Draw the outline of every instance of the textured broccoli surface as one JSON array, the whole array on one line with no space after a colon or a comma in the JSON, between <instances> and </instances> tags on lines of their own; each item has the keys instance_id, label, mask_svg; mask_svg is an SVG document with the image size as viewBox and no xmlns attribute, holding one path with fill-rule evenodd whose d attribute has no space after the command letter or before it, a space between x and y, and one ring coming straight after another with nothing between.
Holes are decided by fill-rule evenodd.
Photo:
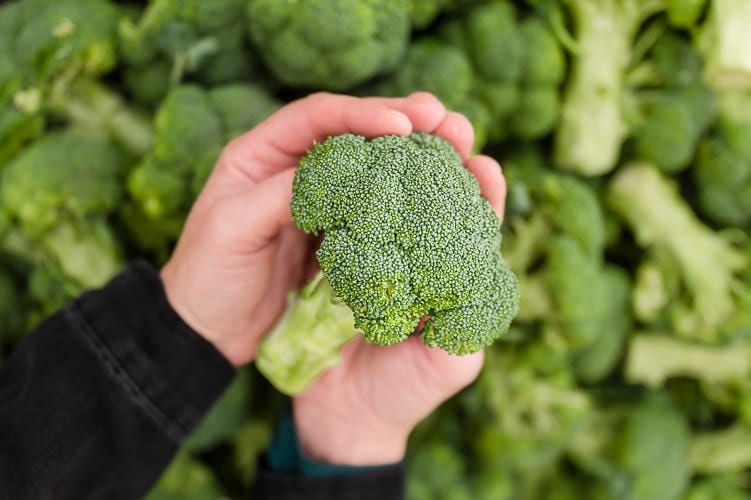
<instances>
[{"instance_id":1,"label":"textured broccoli surface","mask_svg":"<svg viewBox=\"0 0 751 500\"><path fill-rule=\"evenodd\" d=\"M378 74L395 68L403 56L409 40L411 7L409 2L401 0L313 0L302 2L291 0L249 0L247 12L250 36L264 60L276 77L284 84L295 87L316 87L329 90L339 90L349 88Z\"/></svg>"},{"instance_id":2,"label":"textured broccoli surface","mask_svg":"<svg viewBox=\"0 0 751 500\"><path fill-rule=\"evenodd\" d=\"M408 137L384 136L369 141L360 136L349 134L333 137L314 147L301 161L294 181L291 210L297 226L309 233L326 233L317 255L327 286L317 286L328 298L322 299L314 292L296 304L303 306L319 299L322 308L334 300L343 302L351 310L341 313L354 315L354 325L346 320L342 344L360 330L369 341L384 346L404 341L425 318L421 334L427 346L441 348L452 354L465 354L475 352L489 345L507 330L518 306L517 279L505 265L500 252L501 234L499 221L489 204L482 197L476 180L464 167L453 147L443 139L424 133L415 133ZM273 381L297 363L292 353L276 358L289 366L264 365L264 352L286 339L308 336L308 330L299 328L274 333L260 349L258 365ZM320 324L314 311L309 315L312 324ZM336 357L336 351L318 354Z\"/></svg>"}]
</instances>

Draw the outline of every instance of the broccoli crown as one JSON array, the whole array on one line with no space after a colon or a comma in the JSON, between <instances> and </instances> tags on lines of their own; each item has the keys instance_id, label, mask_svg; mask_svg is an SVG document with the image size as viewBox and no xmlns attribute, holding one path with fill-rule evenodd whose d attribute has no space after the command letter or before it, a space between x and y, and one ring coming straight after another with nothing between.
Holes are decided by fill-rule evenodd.
<instances>
[{"instance_id":1,"label":"broccoli crown","mask_svg":"<svg viewBox=\"0 0 751 500\"><path fill-rule=\"evenodd\" d=\"M17 156L3 171L0 194L4 208L17 219L25 231L35 235L47 230L58 222L61 216L67 215L78 219L97 214L107 214L115 209L121 198L121 177L127 164L127 158L122 151L107 141L89 137L71 130L47 134Z\"/></svg>"},{"instance_id":2,"label":"broccoli crown","mask_svg":"<svg viewBox=\"0 0 751 500\"><path fill-rule=\"evenodd\" d=\"M315 87L331 90L347 89L377 74L394 68L400 61L408 45L410 22L410 4L402 0L313 0L302 2L291 0L250 0L247 9L250 36L273 73L281 81L287 85L298 87Z\"/></svg>"},{"instance_id":3,"label":"broccoli crown","mask_svg":"<svg viewBox=\"0 0 751 500\"><path fill-rule=\"evenodd\" d=\"M416 329L422 317L428 316L421 333L427 345L440 347L453 354L466 354L482 349L506 331L518 307L517 279L505 265L500 252L501 230L499 221L489 204L482 197L476 180L464 167L459 156L447 141L425 133L415 133L408 137L384 136L368 141L363 137L350 134L333 137L314 147L301 161L294 181L291 211L299 228L315 234L325 230L325 237L317 254L321 268L337 296L352 309L356 325L371 342L384 345L400 342Z\"/></svg>"}]
</instances>

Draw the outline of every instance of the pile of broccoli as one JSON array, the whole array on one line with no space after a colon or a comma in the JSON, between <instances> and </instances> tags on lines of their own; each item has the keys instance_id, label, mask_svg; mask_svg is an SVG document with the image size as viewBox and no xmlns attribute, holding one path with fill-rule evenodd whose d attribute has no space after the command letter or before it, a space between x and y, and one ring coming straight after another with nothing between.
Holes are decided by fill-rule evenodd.
<instances>
[{"instance_id":1,"label":"pile of broccoli","mask_svg":"<svg viewBox=\"0 0 751 500\"><path fill-rule=\"evenodd\" d=\"M419 334L427 345L459 355L485 349L486 362L478 381L439 409L413 432L408 454L408 499L569 500L703 500L747 498L751 483L751 35L751 2L745 0L192 0L13 0L0 4L0 362L29 329L84 291L104 284L131 260L144 257L159 267L170 254L187 215L224 146L292 100L318 90L359 95L402 96L421 89L436 94L451 111L464 113L475 127L474 151L492 155L502 164L508 187L505 219L501 225L449 144L429 134L375 138L341 135L311 146L298 168L291 210L299 229L319 235L319 273L300 290L290 290L288 307L261 348L256 365L243 370L152 492L151 499L244 496L253 478L255 463L291 393L301 392L314 376L338 361L341 346L356 336L385 346Z\"/></svg>"}]
</instances>

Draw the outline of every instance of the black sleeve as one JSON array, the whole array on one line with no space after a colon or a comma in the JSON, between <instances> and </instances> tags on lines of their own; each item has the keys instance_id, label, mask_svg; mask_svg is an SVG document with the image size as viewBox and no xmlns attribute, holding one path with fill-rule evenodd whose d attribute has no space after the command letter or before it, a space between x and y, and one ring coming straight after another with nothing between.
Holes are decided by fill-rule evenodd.
<instances>
[{"instance_id":1,"label":"black sleeve","mask_svg":"<svg viewBox=\"0 0 751 500\"><path fill-rule=\"evenodd\" d=\"M0 368L0 498L25 499L134 499L142 497L150 488L170 461L182 439L193 429L232 379L234 370L221 354L183 322L168 304L158 274L146 264L137 263L117 277L103 289L85 294L65 309L47 320L21 342Z\"/></svg>"},{"instance_id":2,"label":"black sleeve","mask_svg":"<svg viewBox=\"0 0 751 500\"><path fill-rule=\"evenodd\" d=\"M405 471L403 462L366 471L341 474L330 476L306 476L275 471L271 469L263 457L258 462L258 469L250 498L255 500L402 500L405 495Z\"/></svg>"}]
</instances>

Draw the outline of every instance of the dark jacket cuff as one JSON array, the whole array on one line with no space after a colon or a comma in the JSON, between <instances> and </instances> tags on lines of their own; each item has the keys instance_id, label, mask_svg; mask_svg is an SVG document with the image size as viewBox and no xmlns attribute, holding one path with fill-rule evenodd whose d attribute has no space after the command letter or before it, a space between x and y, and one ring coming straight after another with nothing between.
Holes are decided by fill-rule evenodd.
<instances>
[{"instance_id":1,"label":"dark jacket cuff","mask_svg":"<svg viewBox=\"0 0 751 500\"><path fill-rule=\"evenodd\" d=\"M258 464L257 475L252 489L250 498L257 500L273 499L278 500L293 500L297 499L314 500L402 500L405 495L405 468L402 462L359 472L351 472L346 474L326 476L306 476L275 471L270 468L265 457L260 457Z\"/></svg>"},{"instance_id":2,"label":"dark jacket cuff","mask_svg":"<svg viewBox=\"0 0 751 500\"><path fill-rule=\"evenodd\" d=\"M72 319L83 320L80 328L109 371L127 391L135 403L173 439L178 443L190 433L229 384L234 374L234 368L212 345L188 326L170 306L158 273L147 263L138 261L108 284L104 290L85 294L73 304ZM81 315L74 314L76 308Z\"/></svg>"}]
</instances>

